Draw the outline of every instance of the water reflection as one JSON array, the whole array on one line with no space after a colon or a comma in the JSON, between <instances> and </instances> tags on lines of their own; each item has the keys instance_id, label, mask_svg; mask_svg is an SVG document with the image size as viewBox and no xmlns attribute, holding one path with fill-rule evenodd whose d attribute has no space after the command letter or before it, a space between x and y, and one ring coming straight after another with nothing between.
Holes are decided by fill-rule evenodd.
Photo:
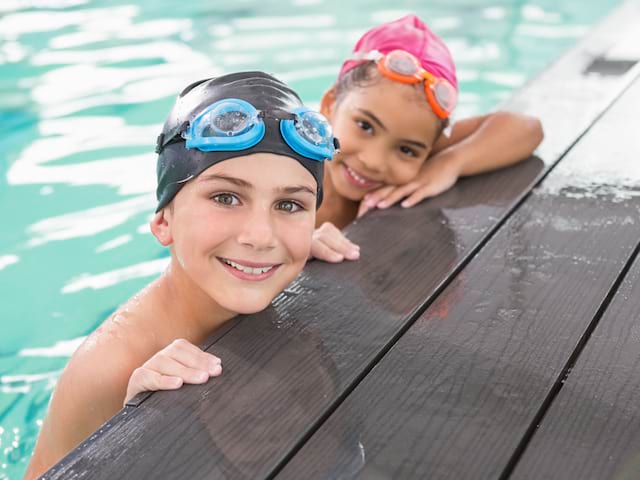
<instances>
[{"instance_id":1,"label":"water reflection","mask_svg":"<svg viewBox=\"0 0 640 480\"><path fill-rule=\"evenodd\" d=\"M7 301L3 305L4 329L0 338L0 372L4 375L37 375L26 383L11 383L11 391L0 394L1 445L16 441L11 432L18 427L20 447L0 459L1 470L19 477L42 416L54 377L37 377L61 370L66 356L21 355L17 352L56 350L56 345L84 336L110 311L162 268L161 249L151 242L145 222L153 208L155 158L151 150L160 125L177 91L193 79L216 75L225 71L258 68L273 72L290 82L312 106L334 78L339 64L359 35L372 24L414 9L444 35L457 60L464 91L461 95L460 116L484 111L500 102L532 73L541 68L616 1L609 0L589 8L545 0L532 2L462 2L437 3L396 2L391 10L387 1L296 0L289 2L182 3L178 10L172 1L138 2L95 0L1 0L0 7L0 118L5 129L0 137L0 202L6 215L0 242L0 287Z\"/></svg>"}]
</instances>

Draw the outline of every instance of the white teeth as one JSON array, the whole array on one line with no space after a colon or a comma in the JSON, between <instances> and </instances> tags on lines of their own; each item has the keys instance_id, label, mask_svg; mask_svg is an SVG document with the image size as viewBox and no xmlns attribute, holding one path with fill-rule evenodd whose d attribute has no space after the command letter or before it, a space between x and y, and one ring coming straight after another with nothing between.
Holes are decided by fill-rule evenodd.
<instances>
[{"instance_id":1,"label":"white teeth","mask_svg":"<svg viewBox=\"0 0 640 480\"><path fill-rule=\"evenodd\" d=\"M348 166L346 164L346 167L349 172L354 179L358 182L362 184L368 183L368 180L364 178L359 175L352 169Z\"/></svg>"},{"instance_id":2,"label":"white teeth","mask_svg":"<svg viewBox=\"0 0 640 480\"><path fill-rule=\"evenodd\" d=\"M231 266L236 269L245 273L255 275L259 275L271 270L274 266L266 267L260 267L256 268L248 267L226 259L222 259L225 263Z\"/></svg>"}]
</instances>

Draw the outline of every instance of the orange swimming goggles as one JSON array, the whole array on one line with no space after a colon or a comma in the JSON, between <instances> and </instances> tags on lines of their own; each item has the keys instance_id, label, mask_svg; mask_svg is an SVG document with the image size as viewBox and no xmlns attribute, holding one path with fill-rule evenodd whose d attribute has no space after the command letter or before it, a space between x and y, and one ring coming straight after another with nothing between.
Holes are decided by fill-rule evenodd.
<instances>
[{"instance_id":1,"label":"orange swimming goggles","mask_svg":"<svg viewBox=\"0 0 640 480\"><path fill-rule=\"evenodd\" d=\"M446 79L436 77L423 68L418 59L409 52L402 50L394 50L385 55L376 50L357 56L359 60L371 60L375 61L381 74L392 80L409 84L424 82L424 87L427 100L435 114L441 119L449 118L457 104L457 91Z\"/></svg>"}]
</instances>

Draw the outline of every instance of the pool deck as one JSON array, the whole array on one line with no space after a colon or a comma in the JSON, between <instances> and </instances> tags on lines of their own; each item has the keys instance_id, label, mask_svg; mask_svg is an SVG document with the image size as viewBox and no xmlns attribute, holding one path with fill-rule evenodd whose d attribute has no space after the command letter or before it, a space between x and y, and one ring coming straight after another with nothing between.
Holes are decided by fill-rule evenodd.
<instances>
[{"instance_id":1,"label":"pool deck","mask_svg":"<svg viewBox=\"0 0 640 480\"><path fill-rule=\"evenodd\" d=\"M559 479L640 479L640 90L640 0L627 1L576 46L518 92L504 107L541 117L547 137L535 156L514 167L463 180L447 193L406 211L398 208L375 212L347 227L348 236L363 247L360 261L335 265L312 261L297 281L262 314L233 319L204 346L224 360L225 374L201 386L189 385L177 391L142 394L44 476L48 479L166 478L389 479L462 478Z\"/></svg>"}]
</instances>

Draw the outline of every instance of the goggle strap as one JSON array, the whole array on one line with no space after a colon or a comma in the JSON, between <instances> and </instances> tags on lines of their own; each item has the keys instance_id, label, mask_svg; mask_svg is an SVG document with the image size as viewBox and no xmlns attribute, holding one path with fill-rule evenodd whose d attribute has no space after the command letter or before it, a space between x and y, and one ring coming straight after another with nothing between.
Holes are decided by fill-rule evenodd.
<instances>
[{"instance_id":1,"label":"goggle strap","mask_svg":"<svg viewBox=\"0 0 640 480\"><path fill-rule=\"evenodd\" d=\"M377 61L384 57L384 56L380 51L376 50L373 50L365 52L355 52L352 56L350 60L357 61L369 60L372 61Z\"/></svg>"},{"instance_id":2,"label":"goggle strap","mask_svg":"<svg viewBox=\"0 0 640 480\"><path fill-rule=\"evenodd\" d=\"M294 113L289 112L282 110L267 111L269 112L261 111L259 113L259 118L268 118L276 120L295 120L298 116Z\"/></svg>"},{"instance_id":3,"label":"goggle strap","mask_svg":"<svg viewBox=\"0 0 640 480\"><path fill-rule=\"evenodd\" d=\"M177 141L182 138L182 134L186 132L186 131L190 122L186 121L176 127L170 130L166 134L162 133L158 136L156 144L155 153L160 154L164 148L168 145Z\"/></svg>"}]
</instances>

